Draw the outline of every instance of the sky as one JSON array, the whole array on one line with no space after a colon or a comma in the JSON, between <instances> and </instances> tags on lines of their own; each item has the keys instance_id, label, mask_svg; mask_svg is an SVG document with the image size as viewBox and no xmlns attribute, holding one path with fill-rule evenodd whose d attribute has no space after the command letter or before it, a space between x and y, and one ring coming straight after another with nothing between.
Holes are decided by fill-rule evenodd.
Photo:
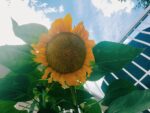
<instances>
[{"instance_id":1,"label":"sky","mask_svg":"<svg viewBox=\"0 0 150 113\"><path fill-rule=\"evenodd\" d=\"M117 0L0 0L0 12L1 16L0 20L0 45L9 44L24 44L24 42L14 35L12 28L11 19L12 18L16 20L20 25L24 24L33 23L38 23L44 25L48 28L50 28L51 24L56 18L60 18L65 16L68 12L72 15L73 19L73 27L81 21L83 21L84 24L90 35L90 38L95 40L98 44L98 42L106 40L118 42L122 37L129 29L132 24L138 19L143 12L144 10L140 8L134 8L135 4L133 0L127 0L127 2L122 3Z\"/></svg>"}]
</instances>

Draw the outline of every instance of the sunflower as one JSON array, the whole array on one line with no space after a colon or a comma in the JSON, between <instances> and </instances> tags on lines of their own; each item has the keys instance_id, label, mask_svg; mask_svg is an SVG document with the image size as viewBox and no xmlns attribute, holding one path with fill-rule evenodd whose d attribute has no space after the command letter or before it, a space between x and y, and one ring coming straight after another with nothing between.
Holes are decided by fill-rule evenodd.
<instances>
[{"instance_id":1,"label":"sunflower","mask_svg":"<svg viewBox=\"0 0 150 113\"><path fill-rule=\"evenodd\" d=\"M64 18L56 19L52 24L47 34L42 34L40 38L38 43L32 45L33 49L32 52L35 56L34 61L43 65L46 67L44 75L43 74L42 79L48 79L49 83L53 82L51 81L56 81L60 83L63 87L68 86L76 86L80 84L85 82L88 76L89 78L91 71L90 61L94 61L94 55L93 57L92 49L94 45L94 41L88 39L88 32L85 28L82 22L81 22L76 26L72 29L72 18L70 14L67 14Z\"/></svg>"}]
</instances>

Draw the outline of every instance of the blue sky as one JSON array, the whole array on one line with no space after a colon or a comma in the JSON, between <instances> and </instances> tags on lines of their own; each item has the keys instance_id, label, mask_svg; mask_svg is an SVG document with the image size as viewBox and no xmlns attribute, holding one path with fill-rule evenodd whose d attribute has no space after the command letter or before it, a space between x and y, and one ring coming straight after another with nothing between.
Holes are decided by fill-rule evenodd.
<instances>
[{"instance_id":1,"label":"blue sky","mask_svg":"<svg viewBox=\"0 0 150 113\"><path fill-rule=\"evenodd\" d=\"M89 30L91 38L95 39L97 41L107 40L114 41L119 41L125 31L127 31L132 23L139 17L143 10L141 9L133 9L134 7L134 3L135 2L131 1L125 3L121 3L117 1L119 0L109 0L111 1L105 0L108 2L104 2L104 0L49 0L38 0L34 5L36 10L41 10L41 4L45 3L46 5L45 10L47 7L58 8L61 6L63 7L63 10L60 14L59 12L55 13L48 13L46 14L49 18L53 20L57 18L61 17L70 12L73 17L73 25L77 24L79 21L83 21L85 26ZM31 8L32 7L31 4L32 0L30 0L29 4Z\"/></svg>"},{"instance_id":2,"label":"blue sky","mask_svg":"<svg viewBox=\"0 0 150 113\"><path fill-rule=\"evenodd\" d=\"M134 4L133 0L129 0L125 3L121 3L116 0L1 0L0 7L0 13L4 15L2 15L3 22L0 23L2 25L3 31L0 32L0 44L18 44L23 43L16 37L15 37L12 31L11 20L10 22L10 17L14 18L19 24L35 23L39 23L45 25L49 28L51 23L57 18L58 18L62 17L68 13L72 14L73 20L73 26L75 26L78 22L83 21L90 35L90 38L95 40L97 42L105 40L113 41L118 42L122 37L129 29L132 24L138 19L143 12L144 10L139 8L135 9L134 8ZM5 9L6 14L2 13ZM6 38L1 38L3 37L7 37L7 41Z\"/></svg>"}]
</instances>

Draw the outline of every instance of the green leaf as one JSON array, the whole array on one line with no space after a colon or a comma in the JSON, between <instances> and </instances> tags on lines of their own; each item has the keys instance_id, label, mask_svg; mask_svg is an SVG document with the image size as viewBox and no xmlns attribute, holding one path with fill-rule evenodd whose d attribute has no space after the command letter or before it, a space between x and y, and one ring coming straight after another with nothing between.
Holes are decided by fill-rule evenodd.
<instances>
[{"instance_id":1,"label":"green leaf","mask_svg":"<svg viewBox=\"0 0 150 113\"><path fill-rule=\"evenodd\" d=\"M77 101L79 105L80 104L84 102L92 97L94 97L86 91L84 90L76 90Z\"/></svg>"},{"instance_id":2,"label":"green leaf","mask_svg":"<svg viewBox=\"0 0 150 113\"><path fill-rule=\"evenodd\" d=\"M53 109L47 108L43 109L39 109L38 113L59 113L59 109L57 108Z\"/></svg>"},{"instance_id":3,"label":"green leaf","mask_svg":"<svg viewBox=\"0 0 150 113\"><path fill-rule=\"evenodd\" d=\"M13 72L10 73L6 76L5 77L0 79L0 99L3 100L9 100L18 102L19 101L27 101L33 98L33 89L35 86L37 82L38 78L38 77L35 73L21 74L11 73Z\"/></svg>"},{"instance_id":4,"label":"green leaf","mask_svg":"<svg viewBox=\"0 0 150 113\"><path fill-rule=\"evenodd\" d=\"M19 110L18 110L13 106L17 103L13 101L6 101L0 100L0 112L3 113L27 113L27 111Z\"/></svg>"},{"instance_id":5,"label":"green leaf","mask_svg":"<svg viewBox=\"0 0 150 113\"><path fill-rule=\"evenodd\" d=\"M32 24L18 25L18 23L14 20L12 19L13 28L15 35L19 37L24 41L29 44L36 43L37 43L38 40L41 34L48 32L47 28L44 26L39 24L31 23Z\"/></svg>"},{"instance_id":6,"label":"green leaf","mask_svg":"<svg viewBox=\"0 0 150 113\"><path fill-rule=\"evenodd\" d=\"M75 86L75 89L79 90L83 90L86 91L84 87L84 84L79 84L81 85Z\"/></svg>"},{"instance_id":7,"label":"green leaf","mask_svg":"<svg viewBox=\"0 0 150 113\"><path fill-rule=\"evenodd\" d=\"M143 50L135 48L128 45L126 45L118 43L112 42L104 41L99 43L93 48L94 58L95 56L95 61L97 68L96 66L96 70L94 66L93 72L93 76L90 77L92 77L97 79L97 80L99 79L106 74L111 72L115 72L120 70L124 65L133 60L133 58L134 58ZM95 73L97 74L94 74Z\"/></svg>"},{"instance_id":8,"label":"green leaf","mask_svg":"<svg viewBox=\"0 0 150 113\"><path fill-rule=\"evenodd\" d=\"M92 65L92 71L90 77L89 79L88 77L88 80L93 81L99 80L101 78L108 73L103 70L101 70L97 64L94 65Z\"/></svg>"},{"instance_id":9,"label":"green leaf","mask_svg":"<svg viewBox=\"0 0 150 113\"><path fill-rule=\"evenodd\" d=\"M138 90L131 92L131 93L121 97L112 102L107 111L107 113L138 113L143 111L149 108L150 108L150 90L145 90L143 91Z\"/></svg>"},{"instance_id":10,"label":"green leaf","mask_svg":"<svg viewBox=\"0 0 150 113\"><path fill-rule=\"evenodd\" d=\"M119 79L121 80L117 80L110 84L105 94L105 96L103 100L103 103L102 104L106 106L108 106L116 99L129 93L133 91L134 90L136 90L136 87L131 83L127 81L123 80Z\"/></svg>"},{"instance_id":11,"label":"green leaf","mask_svg":"<svg viewBox=\"0 0 150 113\"><path fill-rule=\"evenodd\" d=\"M84 105L84 110L83 108L84 112L85 113L102 113L99 103L95 100L93 99L89 99L89 101L88 99Z\"/></svg>"},{"instance_id":12,"label":"green leaf","mask_svg":"<svg viewBox=\"0 0 150 113\"><path fill-rule=\"evenodd\" d=\"M70 93L67 93L66 89L67 91L67 89L62 88L60 84L56 82L54 82L50 84L49 88L50 90L48 96L49 94L49 99L52 105L53 102L53 106L55 103L55 107L57 105L61 106L61 107L66 109L70 109L74 107L72 103L72 99Z\"/></svg>"},{"instance_id":13,"label":"green leaf","mask_svg":"<svg viewBox=\"0 0 150 113\"><path fill-rule=\"evenodd\" d=\"M60 106L67 109L71 108L75 105L73 105L73 101L72 94L70 88L66 89L63 89L60 84L56 83L55 83L51 89L49 93L49 96L53 96L51 97L55 98L56 102L59 103ZM84 102L88 99L92 97L94 97L87 92L87 91L79 89L76 89L76 97L77 103L78 105Z\"/></svg>"},{"instance_id":14,"label":"green leaf","mask_svg":"<svg viewBox=\"0 0 150 113\"><path fill-rule=\"evenodd\" d=\"M32 55L30 51L31 51L31 48L27 45L7 45L5 46L0 46L0 64L1 64L7 67L13 71L16 72L20 72L22 73L33 71L34 69L37 65L37 64L33 62Z\"/></svg>"}]
</instances>

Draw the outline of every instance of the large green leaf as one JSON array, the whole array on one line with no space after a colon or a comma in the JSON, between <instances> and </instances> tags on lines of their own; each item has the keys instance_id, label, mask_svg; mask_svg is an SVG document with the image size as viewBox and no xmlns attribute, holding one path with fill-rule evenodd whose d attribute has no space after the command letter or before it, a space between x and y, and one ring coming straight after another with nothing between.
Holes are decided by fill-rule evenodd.
<instances>
[{"instance_id":1,"label":"large green leaf","mask_svg":"<svg viewBox=\"0 0 150 113\"><path fill-rule=\"evenodd\" d=\"M129 93L133 91L134 90L136 90L136 88L133 84L128 82L129 81L121 80L117 80L115 81L109 85L109 86L105 94L105 96L103 100L103 103L102 104L106 106L109 106L111 103L112 102L116 99Z\"/></svg>"},{"instance_id":2,"label":"large green leaf","mask_svg":"<svg viewBox=\"0 0 150 113\"><path fill-rule=\"evenodd\" d=\"M135 48L128 45L126 45L118 43L112 42L105 41L98 43L93 49L93 53L95 58L95 62L98 67L96 67L96 70L94 66L93 68L93 73L91 80L95 78L100 79L100 78L108 73L113 72L119 71L124 65L133 60L133 58L134 58L143 50ZM97 74L94 74L95 73ZM97 77L98 76L100 77Z\"/></svg>"},{"instance_id":3,"label":"large green leaf","mask_svg":"<svg viewBox=\"0 0 150 113\"><path fill-rule=\"evenodd\" d=\"M83 113L102 113L99 103L95 100L94 99L90 99L86 101L84 107L83 111L85 112Z\"/></svg>"},{"instance_id":4,"label":"large green leaf","mask_svg":"<svg viewBox=\"0 0 150 113\"><path fill-rule=\"evenodd\" d=\"M3 100L8 100L17 101L15 102L20 101L27 101L33 98L33 89L35 86L38 80L38 76L37 74L32 72L33 73L23 74L18 74L10 72L8 75L3 78L0 79L0 99Z\"/></svg>"},{"instance_id":5,"label":"large green leaf","mask_svg":"<svg viewBox=\"0 0 150 113\"><path fill-rule=\"evenodd\" d=\"M107 111L107 113L138 113L147 109L150 108L150 90L140 91L141 90L137 90L132 92L131 93L126 95L126 96L121 97L112 102Z\"/></svg>"},{"instance_id":6,"label":"large green leaf","mask_svg":"<svg viewBox=\"0 0 150 113\"><path fill-rule=\"evenodd\" d=\"M6 101L0 100L0 113L27 113L27 111L22 110L18 110L13 106L17 103L13 101Z\"/></svg>"},{"instance_id":7,"label":"large green leaf","mask_svg":"<svg viewBox=\"0 0 150 113\"><path fill-rule=\"evenodd\" d=\"M109 72L107 72L104 70L100 69L99 65L98 65L94 63L93 64L92 66L91 64L92 70L90 77L89 79L88 77L88 80L93 81L99 80L101 78L108 73Z\"/></svg>"},{"instance_id":8,"label":"large green leaf","mask_svg":"<svg viewBox=\"0 0 150 113\"><path fill-rule=\"evenodd\" d=\"M31 51L31 48L27 45L7 45L3 46L0 46L0 64L1 64L7 67L11 70L17 72L22 72L20 73L25 72L23 73L33 71L37 64L33 62L32 55L30 51Z\"/></svg>"},{"instance_id":9,"label":"large green leaf","mask_svg":"<svg viewBox=\"0 0 150 113\"><path fill-rule=\"evenodd\" d=\"M38 40L41 34L44 33L48 32L47 28L45 26L38 24L33 23L29 24L21 25L19 26L16 21L12 19L13 28L15 35L19 37L24 41L29 44L36 43Z\"/></svg>"}]
</instances>

